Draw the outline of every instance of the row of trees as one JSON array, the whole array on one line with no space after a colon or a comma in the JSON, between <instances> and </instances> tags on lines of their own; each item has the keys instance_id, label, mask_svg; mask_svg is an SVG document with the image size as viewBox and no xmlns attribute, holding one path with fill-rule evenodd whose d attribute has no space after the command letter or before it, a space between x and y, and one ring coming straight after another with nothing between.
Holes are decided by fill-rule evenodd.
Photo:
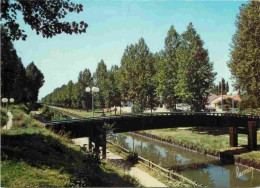
<instances>
[{"instance_id":1,"label":"row of trees","mask_svg":"<svg viewBox=\"0 0 260 188\"><path fill-rule=\"evenodd\" d=\"M60 105L69 107L90 108L91 100L91 95L85 92L86 87L96 86L100 88L100 92L95 94L95 105L100 108L108 108L120 105L122 101L133 101L135 111L142 112L146 109L154 109L159 103L166 104L168 108L175 110L177 103L183 102L189 104L193 110L198 111L203 108L206 102L209 89L212 88L216 73L213 72L213 65L208 56L208 51L203 48L203 42L191 22L184 33L178 34L173 25L169 30L165 42L165 48L156 54L151 53L143 38L136 43L127 46L121 60L121 67L113 66L108 70L105 62L101 60L95 72L92 76L88 68L79 73L78 82L74 83L71 80L68 84L54 90L53 92L42 99L43 102L56 105Z\"/></svg>"},{"instance_id":2,"label":"row of trees","mask_svg":"<svg viewBox=\"0 0 260 188\"><path fill-rule=\"evenodd\" d=\"M40 70L36 66L33 62L29 64L25 69L23 65L21 58L19 58L11 40L11 39L8 35L6 30L1 26L1 48L2 52L1 67L1 98L14 98L17 103L23 102L27 106L29 111L31 110L38 99L38 93L40 89L44 83L44 77Z\"/></svg>"}]
</instances>

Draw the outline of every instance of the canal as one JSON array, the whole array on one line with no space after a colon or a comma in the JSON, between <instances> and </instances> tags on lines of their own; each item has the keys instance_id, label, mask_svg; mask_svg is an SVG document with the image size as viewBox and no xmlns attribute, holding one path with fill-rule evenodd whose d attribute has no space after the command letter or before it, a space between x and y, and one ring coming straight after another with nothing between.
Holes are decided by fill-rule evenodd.
<instances>
[{"instance_id":1,"label":"canal","mask_svg":"<svg viewBox=\"0 0 260 188\"><path fill-rule=\"evenodd\" d=\"M125 133L121 134L113 134L110 139L129 150L137 152L141 156L167 169L175 170L180 174L184 176L205 186L214 187L253 187L260 186L260 171L247 167L240 165L221 165L217 158L202 154L164 143L129 133Z\"/></svg>"}]
</instances>

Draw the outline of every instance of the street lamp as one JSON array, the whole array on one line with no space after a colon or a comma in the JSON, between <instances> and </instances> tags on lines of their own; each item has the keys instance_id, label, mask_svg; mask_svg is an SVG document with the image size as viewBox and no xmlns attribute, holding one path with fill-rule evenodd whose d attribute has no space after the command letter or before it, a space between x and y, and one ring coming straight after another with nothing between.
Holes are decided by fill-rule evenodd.
<instances>
[{"instance_id":1,"label":"street lamp","mask_svg":"<svg viewBox=\"0 0 260 188\"><path fill-rule=\"evenodd\" d=\"M10 103L14 103L15 100L12 98L9 99ZM12 112L12 109L11 110Z\"/></svg>"},{"instance_id":2,"label":"street lamp","mask_svg":"<svg viewBox=\"0 0 260 188\"><path fill-rule=\"evenodd\" d=\"M86 87L85 91L90 93L91 91L92 93L92 117L94 117L94 95L93 97L94 92L98 93L99 92L99 88L97 87L93 87L89 88L91 87Z\"/></svg>"},{"instance_id":3,"label":"street lamp","mask_svg":"<svg viewBox=\"0 0 260 188\"><path fill-rule=\"evenodd\" d=\"M6 98L2 98L2 102L5 103L7 103L6 108L7 106L7 111L8 109L8 99Z\"/></svg>"}]
</instances>

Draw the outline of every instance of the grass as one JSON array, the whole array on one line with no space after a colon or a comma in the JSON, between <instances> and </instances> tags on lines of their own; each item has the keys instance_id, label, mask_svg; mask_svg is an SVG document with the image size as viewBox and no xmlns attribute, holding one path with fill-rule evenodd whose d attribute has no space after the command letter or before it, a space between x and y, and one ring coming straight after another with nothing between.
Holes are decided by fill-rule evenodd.
<instances>
[{"instance_id":1,"label":"grass","mask_svg":"<svg viewBox=\"0 0 260 188\"><path fill-rule=\"evenodd\" d=\"M200 133L195 131L191 131L194 129L174 129L168 128L170 129L158 129L143 131L142 132L148 133L159 136L160 137L164 139L172 140L179 143L182 143L189 146L195 146L197 147L203 152L209 151L214 152L220 152L231 148L229 145L229 138L226 134L220 135L216 135L205 133L206 132ZM239 145L243 145L246 144L246 140L239 140Z\"/></svg>"},{"instance_id":2,"label":"grass","mask_svg":"<svg viewBox=\"0 0 260 188\"><path fill-rule=\"evenodd\" d=\"M251 152L238 155L235 156L237 157L248 160L249 161L253 161L259 164L260 164L260 151L251 151Z\"/></svg>"},{"instance_id":3,"label":"grass","mask_svg":"<svg viewBox=\"0 0 260 188\"><path fill-rule=\"evenodd\" d=\"M64 108L53 106L50 107L53 108L66 112L67 112L83 117L83 118L92 117L92 111L89 111L77 109ZM103 112L100 110L95 110L94 112L94 116L101 116ZM114 110L113 112L109 113L111 112L105 112L106 117L107 116L114 115ZM119 114L118 111L117 114Z\"/></svg>"},{"instance_id":4,"label":"grass","mask_svg":"<svg viewBox=\"0 0 260 188\"><path fill-rule=\"evenodd\" d=\"M196 146L202 153L210 151L212 153L217 153L228 150L233 150L242 147L230 147L229 142L229 135L227 131L225 130L219 131L210 130L209 128L208 132L206 129L201 130L197 128L178 129L174 128L171 128L167 129L158 129L142 131L141 132L149 133L165 139L167 139L190 146ZM249 160L258 162L260 165L260 151L252 151L237 156L241 157L239 158L247 159ZM239 134L238 137L243 139L238 139L238 144L239 146L243 146L247 145L247 136L243 134ZM258 130L258 136L257 140L260 140L260 133Z\"/></svg>"},{"instance_id":5,"label":"grass","mask_svg":"<svg viewBox=\"0 0 260 188\"><path fill-rule=\"evenodd\" d=\"M7 111L6 109L1 108L0 112L1 120L0 119L1 123L1 127L5 126L6 125L8 120Z\"/></svg>"},{"instance_id":6,"label":"grass","mask_svg":"<svg viewBox=\"0 0 260 188\"><path fill-rule=\"evenodd\" d=\"M1 153L1 187L45 187L90 186L113 186L118 183L121 186L136 186L135 182L130 178L118 173L119 170L109 164L105 164L91 154L79 150L66 135L55 135L52 131L45 129L43 125L22 111L17 108L12 111L14 116L13 123L13 127L9 130L2 130L1 135L2 144Z\"/></svg>"}]
</instances>

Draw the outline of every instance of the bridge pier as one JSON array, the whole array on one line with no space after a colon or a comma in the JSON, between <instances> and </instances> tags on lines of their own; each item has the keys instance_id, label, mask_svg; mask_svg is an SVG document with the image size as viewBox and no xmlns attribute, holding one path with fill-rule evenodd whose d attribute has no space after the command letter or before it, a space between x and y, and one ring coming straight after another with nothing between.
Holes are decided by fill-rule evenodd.
<instances>
[{"instance_id":1,"label":"bridge pier","mask_svg":"<svg viewBox=\"0 0 260 188\"><path fill-rule=\"evenodd\" d=\"M230 146L233 147L237 147L238 145L238 136L237 127L233 126L231 127L229 127L230 141Z\"/></svg>"},{"instance_id":2,"label":"bridge pier","mask_svg":"<svg viewBox=\"0 0 260 188\"><path fill-rule=\"evenodd\" d=\"M249 150L255 150L257 147L257 130L256 121L248 121L248 146Z\"/></svg>"}]
</instances>

